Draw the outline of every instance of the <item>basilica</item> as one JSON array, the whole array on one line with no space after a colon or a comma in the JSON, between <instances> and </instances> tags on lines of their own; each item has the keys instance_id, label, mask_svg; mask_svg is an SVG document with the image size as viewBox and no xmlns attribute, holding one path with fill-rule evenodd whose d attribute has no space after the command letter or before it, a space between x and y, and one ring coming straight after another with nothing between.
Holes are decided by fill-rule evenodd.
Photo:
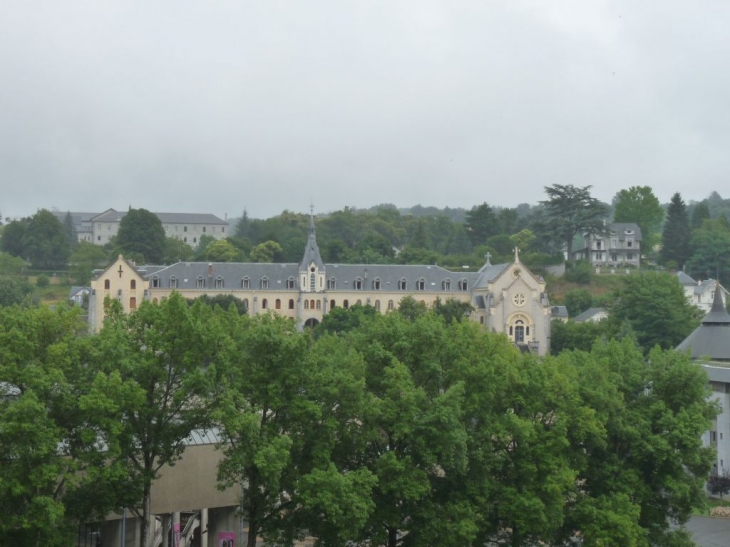
<instances>
[{"instance_id":1,"label":"basilica","mask_svg":"<svg viewBox=\"0 0 730 547\"><path fill-rule=\"evenodd\" d=\"M530 272L520 261L518 248L511 263L491 264L489 257L479 271L451 271L435 265L349 264L325 264L321 257L316 238L315 219L311 216L308 240L300 263L227 263L181 262L168 266L138 266L120 256L111 266L97 273L91 284L89 315L92 331L101 329L104 313L104 301L107 297L118 299L126 312L133 310L144 300L158 302L176 291L191 299L203 295L228 294L240 299L252 315L271 312L292 318L303 328L316 326L328 312L337 306L346 308L358 304L372 306L383 314L395 309L404 297L409 296L429 306L452 299L471 304L470 318L492 332L503 333L523 351L541 355L549 354L551 313L544 280Z\"/></svg>"}]
</instances>

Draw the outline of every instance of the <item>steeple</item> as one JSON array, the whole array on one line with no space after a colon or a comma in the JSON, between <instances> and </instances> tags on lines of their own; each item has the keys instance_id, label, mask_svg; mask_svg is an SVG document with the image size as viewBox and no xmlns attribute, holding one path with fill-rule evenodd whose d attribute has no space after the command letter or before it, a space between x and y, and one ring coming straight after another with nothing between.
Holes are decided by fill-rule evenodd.
<instances>
[{"instance_id":1,"label":"steeple","mask_svg":"<svg viewBox=\"0 0 730 547\"><path fill-rule=\"evenodd\" d=\"M324 271L324 264L320 254L316 239L316 234L314 217L313 212L313 205L310 208L310 220L308 240L300 267L300 271L307 271L313 262L320 271Z\"/></svg>"},{"instance_id":2,"label":"steeple","mask_svg":"<svg viewBox=\"0 0 730 547\"><path fill-rule=\"evenodd\" d=\"M721 290L723 290L718 281L716 282L715 291L712 308L708 314L703 318L702 323L704 325L730 325L730 317L723 303Z\"/></svg>"}]
</instances>

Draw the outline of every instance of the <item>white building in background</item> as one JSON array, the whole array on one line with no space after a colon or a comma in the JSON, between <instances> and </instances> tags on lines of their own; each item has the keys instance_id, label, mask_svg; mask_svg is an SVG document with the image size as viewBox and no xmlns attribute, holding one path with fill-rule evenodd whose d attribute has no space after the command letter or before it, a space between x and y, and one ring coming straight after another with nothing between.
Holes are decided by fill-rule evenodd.
<instances>
[{"instance_id":1,"label":"white building in background","mask_svg":"<svg viewBox=\"0 0 730 547\"><path fill-rule=\"evenodd\" d=\"M681 271L677 273L677 277L684 290L687 300L701 309L706 313L710 311L714 302L715 292L718 286L720 287L720 295L722 299L723 307L727 302L727 297L728 291L715 280L710 278L703 281L696 281L684 272Z\"/></svg>"}]
</instances>

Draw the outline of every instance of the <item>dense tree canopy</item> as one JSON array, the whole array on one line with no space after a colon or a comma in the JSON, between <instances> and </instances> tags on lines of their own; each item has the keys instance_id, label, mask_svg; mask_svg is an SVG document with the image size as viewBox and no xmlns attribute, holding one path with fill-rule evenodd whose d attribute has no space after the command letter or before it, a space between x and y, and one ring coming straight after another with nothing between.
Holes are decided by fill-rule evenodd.
<instances>
[{"instance_id":1,"label":"dense tree canopy","mask_svg":"<svg viewBox=\"0 0 730 547\"><path fill-rule=\"evenodd\" d=\"M70 252L70 247L65 230L61 222L49 211L42 209L30 218L24 232L22 240L24 258L28 259L35 268L42 269L64 269Z\"/></svg>"},{"instance_id":2,"label":"dense tree canopy","mask_svg":"<svg viewBox=\"0 0 730 547\"><path fill-rule=\"evenodd\" d=\"M155 214L145 209L130 209L120 222L116 240L117 249L125 256L151 264L160 264L164 261L166 246L164 229L160 220Z\"/></svg>"},{"instance_id":3,"label":"dense tree canopy","mask_svg":"<svg viewBox=\"0 0 730 547\"><path fill-rule=\"evenodd\" d=\"M630 222L638 224L642 232L644 246L649 249L657 242L656 238L661 230L665 212L650 186L633 186L627 189L620 190L615 197L614 222Z\"/></svg>"},{"instance_id":4,"label":"dense tree canopy","mask_svg":"<svg viewBox=\"0 0 730 547\"><path fill-rule=\"evenodd\" d=\"M605 218L608 211L606 206L590 195L590 186L580 187L556 184L545 188L549 200L539 202L545 207L545 228L564 243L567 251L569 260L573 260L573 238L584 233L602 234L605 230Z\"/></svg>"},{"instance_id":5,"label":"dense tree canopy","mask_svg":"<svg viewBox=\"0 0 730 547\"><path fill-rule=\"evenodd\" d=\"M672 197L667 213L666 221L662 233L662 243L661 258L664 263L680 269L684 266L691 253L691 230L687 208L679 193L675 193Z\"/></svg>"}]
</instances>

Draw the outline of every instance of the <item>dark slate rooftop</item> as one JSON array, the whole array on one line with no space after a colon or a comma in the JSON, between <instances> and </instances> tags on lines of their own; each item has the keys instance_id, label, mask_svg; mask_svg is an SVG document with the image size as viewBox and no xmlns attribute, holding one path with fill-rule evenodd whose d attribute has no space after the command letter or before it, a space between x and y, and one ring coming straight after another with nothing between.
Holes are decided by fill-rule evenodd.
<instances>
[{"instance_id":1,"label":"dark slate rooftop","mask_svg":"<svg viewBox=\"0 0 730 547\"><path fill-rule=\"evenodd\" d=\"M637 241L642 241L642 233L640 227L634 223L609 223L609 229L611 236L617 236L620 241L623 241L627 236L631 236Z\"/></svg>"},{"instance_id":2,"label":"dark slate rooftop","mask_svg":"<svg viewBox=\"0 0 730 547\"><path fill-rule=\"evenodd\" d=\"M154 214L158 217L163 224L167 223L178 224L196 224L219 225L227 225L227 222L212 214L184 213L161 213L155 212ZM94 222L118 222L128 213L110 209L91 218Z\"/></svg>"},{"instance_id":3,"label":"dark slate rooftop","mask_svg":"<svg viewBox=\"0 0 730 547\"><path fill-rule=\"evenodd\" d=\"M574 318L574 322L584 322L589 320L598 314L607 312L604 308L590 308L583 312Z\"/></svg>"},{"instance_id":4,"label":"dark slate rooftop","mask_svg":"<svg viewBox=\"0 0 730 547\"><path fill-rule=\"evenodd\" d=\"M373 290L372 282L380 279L380 291L399 291L399 280L405 279L407 292L416 292L416 282L422 279L424 283L424 291L451 292L465 292L459 289L459 281L466 281L466 291L483 286L495 279L509 264L489 265L478 272L453 272L436 265L383 265L361 264L325 264L326 279L335 279L335 288L327 291L353 291L357 279L362 280L363 290ZM148 269L145 275L149 280L158 277L160 288L168 288L170 277L176 277L178 289L196 289L198 277L206 280L206 289L214 288L212 281L222 277L224 290L242 289L242 280L247 276L250 281L249 290L260 290L262 278L268 278L269 285L268 290L287 290L287 280L291 279L295 282L292 291L299 291L299 279L300 265L291 263L227 263L181 262L152 272ZM450 289L444 289L444 283L450 280Z\"/></svg>"},{"instance_id":5,"label":"dark slate rooftop","mask_svg":"<svg viewBox=\"0 0 730 547\"><path fill-rule=\"evenodd\" d=\"M702 324L689 335L676 349L682 351L689 350L693 358L708 357L713 360L724 361L730 361L730 316L723 305L720 291L716 291L711 310L702 320Z\"/></svg>"},{"instance_id":6,"label":"dark slate rooftop","mask_svg":"<svg viewBox=\"0 0 730 547\"><path fill-rule=\"evenodd\" d=\"M680 284L685 285L693 285L693 286L697 285L697 282L683 271L680 271L676 274Z\"/></svg>"}]
</instances>

